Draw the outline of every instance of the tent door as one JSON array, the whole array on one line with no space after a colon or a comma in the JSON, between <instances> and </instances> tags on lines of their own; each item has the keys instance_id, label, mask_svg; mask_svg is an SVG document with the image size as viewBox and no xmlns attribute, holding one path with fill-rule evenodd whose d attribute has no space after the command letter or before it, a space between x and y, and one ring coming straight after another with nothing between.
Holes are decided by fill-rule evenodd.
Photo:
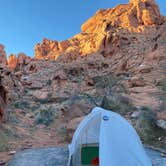
<instances>
[{"instance_id":1,"label":"tent door","mask_svg":"<svg viewBox=\"0 0 166 166\"><path fill-rule=\"evenodd\" d=\"M81 162L80 166L99 166L99 144L97 143L93 143L95 144L85 144L81 145L81 149L80 147L81 151L80 153L81 155Z\"/></svg>"}]
</instances>

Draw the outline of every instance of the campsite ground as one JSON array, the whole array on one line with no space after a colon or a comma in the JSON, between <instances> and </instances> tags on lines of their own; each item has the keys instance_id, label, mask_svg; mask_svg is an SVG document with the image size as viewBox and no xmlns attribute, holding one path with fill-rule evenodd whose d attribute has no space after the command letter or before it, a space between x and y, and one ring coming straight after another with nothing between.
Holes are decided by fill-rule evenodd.
<instances>
[{"instance_id":1,"label":"campsite ground","mask_svg":"<svg viewBox=\"0 0 166 166\"><path fill-rule=\"evenodd\" d=\"M34 166L38 165L43 166L56 166L54 165L61 166L67 166L68 152L67 148L57 147L52 147L50 148L45 148L39 149L27 150L23 152L17 154L7 165L8 166L30 166L28 165ZM148 148L146 148L146 152L153 162L154 165L157 166L165 166L166 164L166 157L161 157L159 152Z\"/></svg>"}]
</instances>

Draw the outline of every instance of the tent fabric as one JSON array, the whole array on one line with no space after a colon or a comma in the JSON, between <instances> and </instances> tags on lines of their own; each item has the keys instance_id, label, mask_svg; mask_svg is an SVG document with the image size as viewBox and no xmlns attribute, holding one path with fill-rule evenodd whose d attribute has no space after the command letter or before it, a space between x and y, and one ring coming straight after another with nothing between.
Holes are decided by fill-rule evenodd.
<instances>
[{"instance_id":1,"label":"tent fabric","mask_svg":"<svg viewBox=\"0 0 166 166\"><path fill-rule=\"evenodd\" d=\"M87 115L83 121L79 125L77 129L74 134L72 142L69 146L69 155L68 166L79 166L81 162L80 148L82 144L86 144L97 143L99 144L99 165L102 166L152 166L152 164L145 152L142 144L134 128L130 124L130 123L118 114L108 110L103 109L99 107L95 107L89 115Z\"/></svg>"}]
</instances>

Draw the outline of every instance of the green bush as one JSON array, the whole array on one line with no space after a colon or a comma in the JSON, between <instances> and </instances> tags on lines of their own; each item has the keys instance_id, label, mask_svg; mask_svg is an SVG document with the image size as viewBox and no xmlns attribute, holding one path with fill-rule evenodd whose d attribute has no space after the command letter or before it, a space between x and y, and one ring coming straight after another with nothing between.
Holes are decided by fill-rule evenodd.
<instances>
[{"instance_id":1,"label":"green bush","mask_svg":"<svg viewBox=\"0 0 166 166\"><path fill-rule=\"evenodd\" d=\"M46 84L49 86L52 84L52 80L48 80Z\"/></svg>"},{"instance_id":2,"label":"green bush","mask_svg":"<svg viewBox=\"0 0 166 166\"><path fill-rule=\"evenodd\" d=\"M145 107L143 107L139 117L136 121L137 122L133 122L133 124L138 133L141 138L141 139L145 144L155 146L155 147L166 148L166 144L161 140L165 140L166 136L166 131L158 127L157 127L155 122L156 120L156 116L154 112L149 109ZM161 141L159 139L160 137Z\"/></svg>"},{"instance_id":3,"label":"green bush","mask_svg":"<svg viewBox=\"0 0 166 166\"><path fill-rule=\"evenodd\" d=\"M20 101L19 101L15 103L14 102L14 107L20 109L30 108L29 107L30 103L29 105L28 101L22 100Z\"/></svg>"},{"instance_id":4,"label":"green bush","mask_svg":"<svg viewBox=\"0 0 166 166\"><path fill-rule=\"evenodd\" d=\"M64 126L63 126L59 128L58 127L57 131L60 136L61 136L62 140L62 142L65 142L63 143L70 141L67 139L69 139L66 127Z\"/></svg>"},{"instance_id":5,"label":"green bush","mask_svg":"<svg viewBox=\"0 0 166 166\"><path fill-rule=\"evenodd\" d=\"M117 78L114 76L110 74L109 75L105 75L99 76L94 77L93 80L95 84L96 88L112 88L117 82Z\"/></svg>"},{"instance_id":6,"label":"green bush","mask_svg":"<svg viewBox=\"0 0 166 166\"><path fill-rule=\"evenodd\" d=\"M53 112L50 108L49 110L43 109L44 110L40 110L35 117L35 123L38 124L43 124L48 126L49 125L53 122L55 118L55 115L54 110Z\"/></svg>"},{"instance_id":7,"label":"green bush","mask_svg":"<svg viewBox=\"0 0 166 166\"><path fill-rule=\"evenodd\" d=\"M141 137L144 142L146 142L154 140L155 136L153 132L154 128L156 127L155 122L155 114L151 111L148 109L144 109L140 114L140 115L135 124L135 127L137 131Z\"/></svg>"},{"instance_id":8,"label":"green bush","mask_svg":"<svg viewBox=\"0 0 166 166\"><path fill-rule=\"evenodd\" d=\"M9 150L9 145L6 137L2 131L1 130L0 137L0 152L7 151Z\"/></svg>"},{"instance_id":9,"label":"green bush","mask_svg":"<svg viewBox=\"0 0 166 166\"><path fill-rule=\"evenodd\" d=\"M158 83L158 85L162 92L161 97L160 95L161 100L166 100L166 78L162 80Z\"/></svg>"},{"instance_id":10,"label":"green bush","mask_svg":"<svg viewBox=\"0 0 166 166\"><path fill-rule=\"evenodd\" d=\"M102 108L116 112L121 114L124 115L128 112L132 111L133 107L131 103L129 102L125 102L121 101L117 98L113 98L109 99L106 97L104 97L101 105Z\"/></svg>"},{"instance_id":11,"label":"green bush","mask_svg":"<svg viewBox=\"0 0 166 166\"><path fill-rule=\"evenodd\" d=\"M159 84L159 86L160 86L162 91L166 92L166 78L162 80L161 80Z\"/></svg>"}]
</instances>

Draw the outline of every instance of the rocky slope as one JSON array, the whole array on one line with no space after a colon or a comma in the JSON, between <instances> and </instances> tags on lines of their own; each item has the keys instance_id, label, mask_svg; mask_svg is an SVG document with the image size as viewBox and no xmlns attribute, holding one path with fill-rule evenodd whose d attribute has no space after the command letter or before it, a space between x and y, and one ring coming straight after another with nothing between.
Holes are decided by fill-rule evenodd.
<instances>
[{"instance_id":1,"label":"rocky slope","mask_svg":"<svg viewBox=\"0 0 166 166\"><path fill-rule=\"evenodd\" d=\"M166 132L164 129L166 126L166 112L165 108L166 104L166 67L166 18L160 14L159 9L154 0L132 0L127 4L119 5L112 9L105 9L99 11L82 26L82 32L70 39L62 42L52 41L45 38L42 43L35 46L35 58L31 58L22 53L17 56L11 54L7 61L3 45L0 48L0 55L2 83L3 90L0 92L1 112L2 116L6 106L6 124L3 124L0 136L0 149L5 151L10 150L18 150L31 147L39 147L63 144L71 140L72 134L80 120L89 113L94 106L100 106L118 112L130 120L136 128L140 135L144 143L166 148ZM8 140L4 143L3 139ZM2 153L0 156L6 154Z\"/></svg>"}]
</instances>

